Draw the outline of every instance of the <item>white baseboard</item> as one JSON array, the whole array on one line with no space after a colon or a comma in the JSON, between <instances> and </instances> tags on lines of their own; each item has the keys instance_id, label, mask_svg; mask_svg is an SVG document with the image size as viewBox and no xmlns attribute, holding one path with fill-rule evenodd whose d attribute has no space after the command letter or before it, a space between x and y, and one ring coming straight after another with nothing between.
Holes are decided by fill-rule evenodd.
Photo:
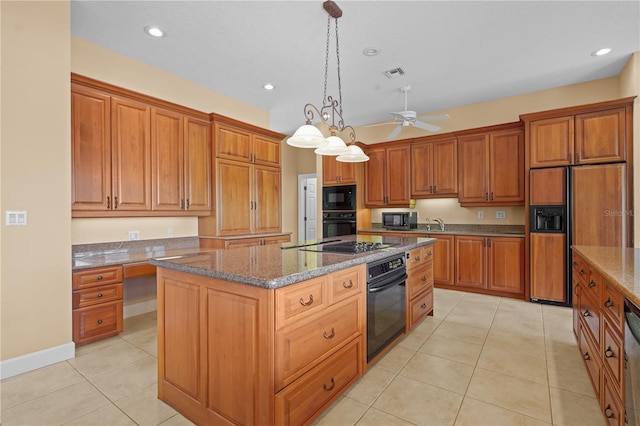
<instances>
[{"instance_id":1,"label":"white baseboard","mask_svg":"<svg viewBox=\"0 0 640 426\"><path fill-rule=\"evenodd\" d=\"M143 314L157 310L157 301L157 299L150 300L123 306L123 317L126 318L134 316Z\"/></svg>"},{"instance_id":2,"label":"white baseboard","mask_svg":"<svg viewBox=\"0 0 640 426\"><path fill-rule=\"evenodd\" d=\"M70 342L65 344L2 361L0 363L0 380L50 365L76 357L75 356L75 342Z\"/></svg>"}]
</instances>

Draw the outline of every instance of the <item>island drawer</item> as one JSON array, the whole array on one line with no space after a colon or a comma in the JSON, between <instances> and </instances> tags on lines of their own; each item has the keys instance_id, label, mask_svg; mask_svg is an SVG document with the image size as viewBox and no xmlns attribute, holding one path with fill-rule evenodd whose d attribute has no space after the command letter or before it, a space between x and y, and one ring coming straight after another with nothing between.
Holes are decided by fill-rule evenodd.
<instances>
[{"instance_id":1,"label":"island drawer","mask_svg":"<svg viewBox=\"0 0 640 426\"><path fill-rule=\"evenodd\" d=\"M365 287L366 283L365 279L366 269L366 265L362 265L333 273L329 275L329 304L332 305L340 301L365 291Z\"/></svg>"},{"instance_id":2,"label":"island drawer","mask_svg":"<svg viewBox=\"0 0 640 426\"><path fill-rule=\"evenodd\" d=\"M359 339L355 339L326 360L315 367L307 374L275 395L275 424L282 425L296 425L307 424L322 408L340 395L344 389L348 386L361 374L359 361L364 355Z\"/></svg>"},{"instance_id":3,"label":"island drawer","mask_svg":"<svg viewBox=\"0 0 640 426\"><path fill-rule=\"evenodd\" d=\"M426 290L423 294L419 295L413 300L410 301L409 308L408 319L409 317L409 328L413 327L414 325L428 314L433 310L433 287Z\"/></svg>"},{"instance_id":4,"label":"island drawer","mask_svg":"<svg viewBox=\"0 0 640 426\"><path fill-rule=\"evenodd\" d=\"M601 340L600 336L601 320L601 312L598 305L593 301L587 292L584 292L580 297L580 316L581 320L585 326L585 330L589 330L591 337L594 341L598 348Z\"/></svg>"},{"instance_id":5,"label":"island drawer","mask_svg":"<svg viewBox=\"0 0 640 426\"><path fill-rule=\"evenodd\" d=\"M409 272L406 285L407 291L407 298L411 299L413 298L426 289L433 286L434 278L433 273L433 269L430 264L426 264L417 269L415 268Z\"/></svg>"},{"instance_id":6,"label":"island drawer","mask_svg":"<svg viewBox=\"0 0 640 426\"><path fill-rule=\"evenodd\" d=\"M624 374L624 348L620 334L620 331L612 330L608 321L603 321L603 339L602 354L603 364L607 365L616 383L621 384Z\"/></svg>"},{"instance_id":7,"label":"island drawer","mask_svg":"<svg viewBox=\"0 0 640 426\"><path fill-rule=\"evenodd\" d=\"M280 329L288 324L297 322L302 318L306 316L322 310L327 306L327 277L323 276L311 280L277 289L275 293L276 328Z\"/></svg>"},{"instance_id":8,"label":"island drawer","mask_svg":"<svg viewBox=\"0 0 640 426\"><path fill-rule=\"evenodd\" d=\"M74 342L78 345L91 342L106 337L119 334L123 328L123 303L121 299L120 301L110 302L73 310L73 325Z\"/></svg>"},{"instance_id":9,"label":"island drawer","mask_svg":"<svg viewBox=\"0 0 640 426\"><path fill-rule=\"evenodd\" d=\"M603 301L602 303L604 314L608 322L615 326L619 334L622 334L624 330L624 296L618 291L605 282L604 287Z\"/></svg>"},{"instance_id":10,"label":"island drawer","mask_svg":"<svg viewBox=\"0 0 640 426\"><path fill-rule=\"evenodd\" d=\"M111 301L119 300L123 298L123 286L122 282L117 284L107 285L96 287L92 287L81 290L74 291L72 294L73 300L73 309Z\"/></svg>"},{"instance_id":11,"label":"island drawer","mask_svg":"<svg viewBox=\"0 0 640 426\"><path fill-rule=\"evenodd\" d=\"M351 298L323 311L320 315L314 316L308 320L297 325L276 332L275 341L275 379L276 389L281 389L290 383L307 370L316 362L332 350L360 333L360 322L362 307L359 298Z\"/></svg>"},{"instance_id":12,"label":"island drawer","mask_svg":"<svg viewBox=\"0 0 640 426\"><path fill-rule=\"evenodd\" d=\"M420 266L424 265L433 260L433 247L430 245L426 246L420 247L410 250L406 260L406 264L407 270L410 270Z\"/></svg>"},{"instance_id":13,"label":"island drawer","mask_svg":"<svg viewBox=\"0 0 640 426\"><path fill-rule=\"evenodd\" d=\"M116 267L108 267L91 269L73 272L72 277L72 286L73 290L77 290L100 285L112 284L122 282L123 278L123 270L121 265Z\"/></svg>"},{"instance_id":14,"label":"island drawer","mask_svg":"<svg viewBox=\"0 0 640 426\"><path fill-rule=\"evenodd\" d=\"M603 289L605 284L601 275L595 271L585 264L584 267L587 273L583 275L587 278L583 284L585 291L597 304L599 306L601 303Z\"/></svg>"},{"instance_id":15,"label":"island drawer","mask_svg":"<svg viewBox=\"0 0 640 426\"><path fill-rule=\"evenodd\" d=\"M583 260L575 251L572 255L572 265L574 272L574 276L578 277L583 282L586 284L588 282L589 274L589 269L586 264Z\"/></svg>"},{"instance_id":16,"label":"island drawer","mask_svg":"<svg viewBox=\"0 0 640 426\"><path fill-rule=\"evenodd\" d=\"M591 339L585 329L584 325L580 323L579 330L579 340L578 342L580 351L592 383L597 398L599 398L601 390L600 377L601 367L602 369L598 355L597 345L591 341Z\"/></svg>"}]
</instances>

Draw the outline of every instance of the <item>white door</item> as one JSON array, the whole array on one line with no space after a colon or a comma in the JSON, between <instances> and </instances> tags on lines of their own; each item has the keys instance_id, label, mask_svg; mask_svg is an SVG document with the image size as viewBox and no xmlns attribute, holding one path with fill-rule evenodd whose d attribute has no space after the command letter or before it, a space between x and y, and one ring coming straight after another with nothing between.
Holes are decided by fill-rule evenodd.
<instances>
[{"instance_id":1,"label":"white door","mask_svg":"<svg viewBox=\"0 0 640 426\"><path fill-rule=\"evenodd\" d=\"M298 176L298 241L311 240L317 239L317 180L315 174L303 174Z\"/></svg>"}]
</instances>

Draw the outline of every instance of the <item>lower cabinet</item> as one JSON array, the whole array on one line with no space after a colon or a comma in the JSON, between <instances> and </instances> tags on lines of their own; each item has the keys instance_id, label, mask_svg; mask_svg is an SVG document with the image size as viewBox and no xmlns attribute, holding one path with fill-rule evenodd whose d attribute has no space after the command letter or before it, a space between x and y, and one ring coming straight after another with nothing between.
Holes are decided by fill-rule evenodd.
<instances>
[{"instance_id":1,"label":"lower cabinet","mask_svg":"<svg viewBox=\"0 0 640 426\"><path fill-rule=\"evenodd\" d=\"M310 423L363 373L366 366L366 264L273 290L158 268L158 397L173 407L196 424L293 425Z\"/></svg>"},{"instance_id":2,"label":"lower cabinet","mask_svg":"<svg viewBox=\"0 0 640 426\"><path fill-rule=\"evenodd\" d=\"M576 335L579 348L607 424L613 426L625 426L624 389L624 306L624 297L616 289L609 285L605 279L581 257L574 251L572 258L574 295L579 295L573 300L574 330L578 329Z\"/></svg>"},{"instance_id":3,"label":"lower cabinet","mask_svg":"<svg viewBox=\"0 0 640 426\"><path fill-rule=\"evenodd\" d=\"M289 233L284 234L276 234L260 236L221 237L200 237L200 247L202 248L225 249L243 247L250 247L269 244L278 244L286 242L290 242L291 237Z\"/></svg>"},{"instance_id":4,"label":"lower cabinet","mask_svg":"<svg viewBox=\"0 0 640 426\"><path fill-rule=\"evenodd\" d=\"M119 334L123 329L123 271L122 266L112 267L96 268L73 272L72 277L73 338L76 345L81 345Z\"/></svg>"},{"instance_id":5,"label":"lower cabinet","mask_svg":"<svg viewBox=\"0 0 640 426\"><path fill-rule=\"evenodd\" d=\"M406 332L408 332L422 319L428 315L433 315L433 300L434 270L433 265L434 253L432 245L412 249L408 254L407 260L406 303Z\"/></svg>"}]
</instances>

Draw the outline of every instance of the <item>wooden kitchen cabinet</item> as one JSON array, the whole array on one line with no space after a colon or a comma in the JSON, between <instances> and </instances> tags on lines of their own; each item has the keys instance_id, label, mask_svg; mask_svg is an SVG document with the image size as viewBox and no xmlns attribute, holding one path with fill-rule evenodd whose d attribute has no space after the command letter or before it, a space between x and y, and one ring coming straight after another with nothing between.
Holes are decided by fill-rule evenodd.
<instances>
[{"instance_id":1,"label":"wooden kitchen cabinet","mask_svg":"<svg viewBox=\"0 0 640 426\"><path fill-rule=\"evenodd\" d=\"M456 137L411 143L411 198L456 197L458 191L457 150L457 142Z\"/></svg>"},{"instance_id":2,"label":"wooden kitchen cabinet","mask_svg":"<svg viewBox=\"0 0 640 426\"><path fill-rule=\"evenodd\" d=\"M530 298L534 300L544 300L565 303L567 302L566 275L566 234L562 233L530 233Z\"/></svg>"},{"instance_id":3,"label":"wooden kitchen cabinet","mask_svg":"<svg viewBox=\"0 0 640 426\"><path fill-rule=\"evenodd\" d=\"M209 123L187 117L181 114L170 111L153 108L151 114L152 189L153 210L178 211L211 211L211 193L210 189L211 175Z\"/></svg>"},{"instance_id":4,"label":"wooden kitchen cabinet","mask_svg":"<svg viewBox=\"0 0 640 426\"><path fill-rule=\"evenodd\" d=\"M357 163L341 162L337 161L335 156L326 155L322 157L323 165L323 185L356 184L356 171Z\"/></svg>"},{"instance_id":5,"label":"wooden kitchen cabinet","mask_svg":"<svg viewBox=\"0 0 640 426\"><path fill-rule=\"evenodd\" d=\"M278 244L290 242L291 238L290 233L279 233L260 236L240 237L235 236L229 237L209 237L201 236L199 240L199 244L201 248L206 248L223 249L243 247L252 247L261 245Z\"/></svg>"},{"instance_id":6,"label":"wooden kitchen cabinet","mask_svg":"<svg viewBox=\"0 0 640 426\"><path fill-rule=\"evenodd\" d=\"M281 139L257 134L253 131L228 124L221 117L216 115L213 124L216 152L216 158L222 158L276 167L281 167Z\"/></svg>"},{"instance_id":7,"label":"wooden kitchen cabinet","mask_svg":"<svg viewBox=\"0 0 640 426\"><path fill-rule=\"evenodd\" d=\"M486 289L486 238L481 236L455 236L456 255L456 261L455 265L456 275L455 286L470 287Z\"/></svg>"},{"instance_id":8,"label":"wooden kitchen cabinet","mask_svg":"<svg viewBox=\"0 0 640 426\"><path fill-rule=\"evenodd\" d=\"M434 268L433 270L434 256L433 245L429 245L411 250L407 255L406 306L406 328L405 332L409 332L412 328L416 326L421 319L428 315L433 315L433 308Z\"/></svg>"},{"instance_id":9,"label":"wooden kitchen cabinet","mask_svg":"<svg viewBox=\"0 0 640 426\"><path fill-rule=\"evenodd\" d=\"M627 143L630 141L632 117L631 119L633 99L628 98L618 100L523 115L521 117L525 123L529 149L529 168L537 168L601 163L624 162L629 158Z\"/></svg>"},{"instance_id":10,"label":"wooden kitchen cabinet","mask_svg":"<svg viewBox=\"0 0 640 426\"><path fill-rule=\"evenodd\" d=\"M452 235L429 234L429 238L435 238L438 240L432 245L433 251L433 267L434 283L436 284L453 285L455 281L455 264L454 260L455 256L455 247L454 236Z\"/></svg>"},{"instance_id":11,"label":"wooden kitchen cabinet","mask_svg":"<svg viewBox=\"0 0 640 426\"><path fill-rule=\"evenodd\" d=\"M461 206L502 205L524 205L524 132L519 128L505 130L485 131L475 134L471 133L458 137L458 198Z\"/></svg>"},{"instance_id":12,"label":"wooden kitchen cabinet","mask_svg":"<svg viewBox=\"0 0 640 426\"><path fill-rule=\"evenodd\" d=\"M365 163L365 206L370 207L408 206L410 199L410 144L394 145L378 148L367 149L367 154L371 159Z\"/></svg>"},{"instance_id":13,"label":"wooden kitchen cabinet","mask_svg":"<svg viewBox=\"0 0 640 426\"><path fill-rule=\"evenodd\" d=\"M73 339L76 345L81 345L119 334L123 329L123 271L121 265L112 267L96 268L73 272L72 277L72 295Z\"/></svg>"}]
</instances>

